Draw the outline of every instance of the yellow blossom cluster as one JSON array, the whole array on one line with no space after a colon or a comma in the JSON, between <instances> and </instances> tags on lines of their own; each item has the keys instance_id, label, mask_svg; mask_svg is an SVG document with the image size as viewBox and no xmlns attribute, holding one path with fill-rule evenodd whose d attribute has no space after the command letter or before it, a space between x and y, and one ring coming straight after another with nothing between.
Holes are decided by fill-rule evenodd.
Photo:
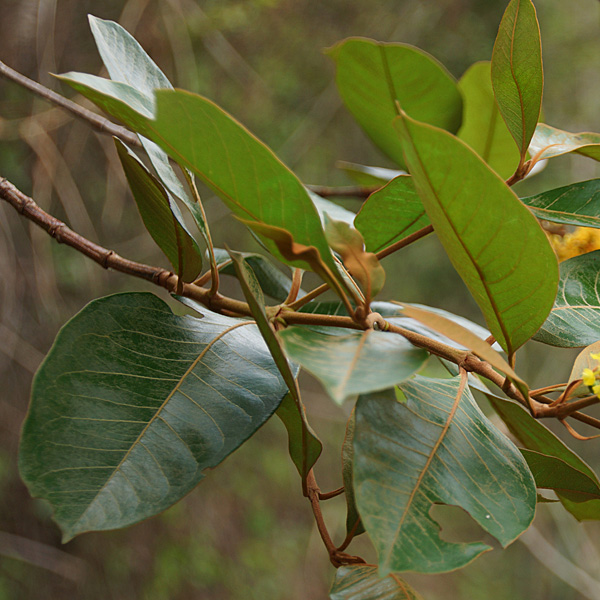
<instances>
[{"instance_id":1,"label":"yellow blossom cluster","mask_svg":"<svg viewBox=\"0 0 600 600\"><path fill-rule=\"evenodd\" d=\"M600 398L600 381L597 379L600 378L600 373L597 372L597 368L593 370L589 368L584 368L582 372L582 380L583 384L590 388L594 395ZM590 358L599 362L600 362L600 353L591 353Z\"/></svg>"},{"instance_id":2,"label":"yellow blossom cluster","mask_svg":"<svg viewBox=\"0 0 600 600\"><path fill-rule=\"evenodd\" d=\"M563 236L560 235L547 233L550 242L560 262L576 256L600 249L600 230L593 228L578 227L574 231Z\"/></svg>"}]
</instances>

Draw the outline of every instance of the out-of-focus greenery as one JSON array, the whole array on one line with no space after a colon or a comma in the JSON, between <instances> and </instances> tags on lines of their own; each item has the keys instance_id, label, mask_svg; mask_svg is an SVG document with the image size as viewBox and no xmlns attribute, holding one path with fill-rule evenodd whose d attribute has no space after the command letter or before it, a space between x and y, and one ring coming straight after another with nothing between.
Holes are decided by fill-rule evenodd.
<instances>
[{"instance_id":1,"label":"out-of-focus greenery","mask_svg":"<svg viewBox=\"0 0 600 600\"><path fill-rule=\"evenodd\" d=\"M333 575L287 452L283 426L274 420L211 475L211 486L200 486L181 503L157 518L121 532L86 534L63 547L45 505L30 498L15 472L19 430L25 414L32 376L62 323L92 298L125 289L148 289L148 285L102 270L27 223L4 204L0 208L0 586L0 600L40 598L272 600L323 599ZM335 166L337 160L392 166L369 142L340 103L333 81L333 64L321 51L344 37L357 36L411 43L431 52L458 78L475 61L489 59L498 24L506 4L504 0L305 1L279 0L73 0L2 0L0 15L0 60L59 91L61 87L48 73L75 70L100 73L100 61L87 25L86 13L120 21L135 36L176 85L210 97L249 127L308 183L350 184ZM0 173L77 231L127 257L152 264L165 263L145 230L128 193L112 141L8 82L0 80ZM600 130L598 73L600 5L596 0L538 0L546 77L544 113L547 123L569 131ZM555 576L552 555L539 543L538 559L519 541L504 552L493 551L457 574L408 578L429 600L459 598L499 600L585 598ZM438 306L481 320L433 237L384 262L396 287L388 295ZM593 576L600 577L596 524L579 525L547 504L539 508L536 527L559 551ZM339 453L346 414L327 399L313 381L307 404L314 425L327 446L317 472L325 490L340 485ZM578 156L555 159L549 170L515 188L524 195L600 175L598 164ZM564 352L546 350L540 359L530 350L521 359L526 379L561 381L569 371ZM247 248L247 234L206 191L205 200L216 242L239 234L241 248ZM440 509L445 535L454 535L455 523L465 521L461 534L480 535L460 512ZM323 510L339 540L344 535L343 504L333 499ZM597 441L577 448L593 461ZM357 552L372 553L364 537L357 539ZM405 267L418 257L420 270L416 277ZM577 571L565 561L568 573L577 578ZM440 298L439 287L454 293Z\"/></svg>"}]
</instances>

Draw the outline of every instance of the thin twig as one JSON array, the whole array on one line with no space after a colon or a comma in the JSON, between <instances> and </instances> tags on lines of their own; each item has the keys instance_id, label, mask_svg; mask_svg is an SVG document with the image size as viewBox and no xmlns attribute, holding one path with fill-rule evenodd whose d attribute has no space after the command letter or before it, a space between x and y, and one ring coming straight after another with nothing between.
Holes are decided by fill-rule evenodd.
<instances>
[{"instance_id":1,"label":"thin twig","mask_svg":"<svg viewBox=\"0 0 600 600\"><path fill-rule=\"evenodd\" d=\"M223 314L239 316L252 316L248 304L219 294L212 296L209 289L188 283L179 284L179 278L169 270L136 262L126 259L72 231L66 224L45 212L30 198L5 179L0 176L0 197L12 206L21 214L42 228L58 241L74 248L106 269L111 268L117 271L147 280L173 293L179 291L183 296L197 301L210 308ZM483 376L501 388L505 382L505 377L493 369L489 363L481 360L469 351L457 349L425 336L390 323L379 317L377 324L380 330L402 335L415 346L423 348L435 355L453 362L468 371ZM556 418L563 419L570 416L600 430L600 420L582 414L578 410L598 401L596 399L583 399L567 405L550 406L547 402L551 400L539 395L538 399L527 398L512 384L504 385L506 395L530 409L534 418ZM292 310L282 310L278 316L286 324L321 325L361 330L374 326L366 319L360 323L348 316L328 315L296 312Z\"/></svg>"},{"instance_id":2,"label":"thin twig","mask_svg":"<svg viewBox=\"0 0 600 600\"><path fill-rule=\"evenodd\" d=\"M136 134L125 128L115 124L103 117L89 110L84 108L61 95L19 73L0 60L0 75L14 82L37 95L47 101L68 111L76 117L85 121L98 131L102 133L108 134L119 138L131 146L141 146L140 142Z\"/></svg>"},{"instance_id":3,"label":"thin twig","mask_svg":"<svg viewBox=\"0 0 600 600\"><path fill-rule=\"evenodd\" d=\"M338 187L332 186L310 185L306 186L309 190L318 195L325 198L332 197L339 197L366 198L374 192L381 188L384 184L382 182L382 186L348 186Z\"/></svg>"},{"instance_id":4,"label":"thin twig","mask_svg":"<svg viewBox=\"0 0 600 600\"><path fill-rule=\"evenodd\" d=\"M319 492L319 500L324 501L322 500L327 500L338 496L344 493L345 489L343 485L341 487L337 489L330 492L325 493Z\"/></svg>"}]
</instances>

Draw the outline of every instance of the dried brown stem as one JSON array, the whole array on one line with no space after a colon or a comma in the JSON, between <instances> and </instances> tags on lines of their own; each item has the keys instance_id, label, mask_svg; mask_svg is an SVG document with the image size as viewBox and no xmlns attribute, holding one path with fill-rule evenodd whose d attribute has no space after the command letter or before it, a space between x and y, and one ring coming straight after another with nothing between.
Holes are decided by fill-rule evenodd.
<instances>
[{"instance_id":1,"label":"dried brown stem","mask_svg":"<svg viewBox=\"0 0 600 600\"><path fill-rule=\"evenodd\" d=\"M136 134L125 128L115 124L103 117L91 111L84 108L61 95L19 73L1 61L0 62L0 75L14 82L49 102L68 111L78 118L85 121L95 129L102 133L108 134L119 138L131 146L141 146L140 142Z\"/></svg>"}]
</instances>

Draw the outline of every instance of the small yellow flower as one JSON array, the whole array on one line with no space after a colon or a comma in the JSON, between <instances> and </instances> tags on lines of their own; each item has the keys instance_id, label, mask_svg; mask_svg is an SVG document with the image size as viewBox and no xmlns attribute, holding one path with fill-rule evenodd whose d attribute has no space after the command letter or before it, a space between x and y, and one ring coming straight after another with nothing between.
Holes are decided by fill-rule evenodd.
<instances>
[{"instance_id":1,"label":"small yellow flower","mask_svg":"<svg viewBox=\"0 0 600 600\"><path fill-rule=\"evenodd\" d=\"M590 356L593 360L600 361L600 353L591 353Z\"/></svg>"},{"instance_id":2,"label":"small yellow flower","mask_svg":"<svg viewBox=\"0 0 600 600\"><path fill-rule=\"evenodd\" d=\"M598 385L594 385L592 389L593 393L600 399L600 384Z\"/></svg>"},{"instance_id":3,"label":"small yellow flower","mask_svg":"<svg viewBox=\"0 0 600 600\"><path fill-rule=\"evenodd\" d=\"M594 372L588 368L584 368L582 374L582 378L583 384L589 387L594 386L596 382L596 377ZM599 387L600 390L600 386L595 386Z\"/></svg>"}]
</instances>

